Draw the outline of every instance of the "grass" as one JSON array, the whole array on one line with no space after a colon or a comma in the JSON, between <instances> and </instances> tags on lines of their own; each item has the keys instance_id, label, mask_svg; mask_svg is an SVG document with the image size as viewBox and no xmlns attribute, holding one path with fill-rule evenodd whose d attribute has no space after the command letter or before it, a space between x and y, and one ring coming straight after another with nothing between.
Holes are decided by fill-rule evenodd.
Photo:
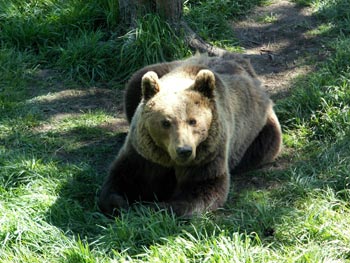
<instances>
[{"instance_id":1,"label":"grass","mask_svg":"<svg viewBox=\"0 0 350 263\"><path fill-rule=\"evenodd\" d=\"M129 32L118 24L117 0L87 1L70 1L48 0L24 1L13 0L0 2L0 262L7 262L350 262L349 208L350 132L350 66L350 30L348 1L337 0L298 1L314 8L314 14L322 26L309 32L311 37L328 40L325 44L331 52L327 61L317 65L316 71L295 81L292 94L287 98L277 101L276 109L284 131L285 150L280 160L289 163L281 170L255 171L240 178L249 182L256 179L263 184L258 187L249 185L238 191L232 191L224 208L215 213L206 214L188 221L179 220L171 214L149 210L139 206L113 220L105 218L96 208L96 196L107 170L125 136L124 122L117 118L115 105L121 100L119 88L132 72L146 64L185 57L191 54L180 36L157 16L149 15L137 22L137 27ZM237 43L226 21L238 18L256 4L266 4L259 1L208 1L185 1L185 18L207 41L232 50L239 50Z\"/></svg>"},{"instance_id":2,"label":"grass","mask_svg":"<svg viewBox=\"0 0 350 263\"><path fill-rule=\"evenodd\" d=\"M257 20L260 22L268 24L269 23L274 23L278 21L278 17L275 15L277 14L271 13L268 15L266 15L258 18Z\"/></svg>"}]
</instances>

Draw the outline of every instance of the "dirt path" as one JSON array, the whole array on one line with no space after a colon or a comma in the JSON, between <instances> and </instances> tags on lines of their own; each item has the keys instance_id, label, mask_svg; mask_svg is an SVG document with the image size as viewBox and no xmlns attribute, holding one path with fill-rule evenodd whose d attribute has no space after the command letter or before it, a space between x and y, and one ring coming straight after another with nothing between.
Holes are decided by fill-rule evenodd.
<instances>
[{"instance_id":1,"label":"dirt path","mask_svg":"<svg viewBox=\"0 0 350 263\"><path fill-rule=\"evenodd\" d=\"M318 21L312 14L310 7L301 7L290 1L284 0L274 0L270 5L256 8L251 12L242 20L232 25L234 31L240 41L241 46L245 48L245 56L249 58L266 88L275 98L283 97L288 91L291 85L291 81L297 76L306 74L313 70L313 65L305 65L305 58L312 56L315 60L321 60L327 55L327 51L322 48L322 42L310 33L317 27Z\"/></svg>"}]
</instances>

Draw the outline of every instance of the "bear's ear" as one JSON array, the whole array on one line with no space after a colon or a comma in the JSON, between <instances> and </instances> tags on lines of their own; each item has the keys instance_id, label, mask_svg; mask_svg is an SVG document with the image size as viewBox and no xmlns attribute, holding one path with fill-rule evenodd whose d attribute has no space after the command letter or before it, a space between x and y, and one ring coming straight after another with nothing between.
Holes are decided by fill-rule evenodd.
<instances>
[{"instance_id":1,"label":"bear's ear","mask_svg":"<svg viewBox=\"0 0 350 263\"><path fill-rule=\"evenodd\" d=\"M142 91L142 95L145 100L147 100L151 98L157 93L158 93L160 89L160 85L159 81L158 76L155 72L151 71L148 72L143 75L141 85Z\"/></svg>"},{"instance_id":2,"label":"bear's ear","mask_svg":"<svg viewBox=\"0 0 350 263\"><path fill-rule=\"evenodd\" d=\"M209 70L205 69L201 70L197 73L197 74L193 88L193 90L200 92L200 93L209 98L213 98L214 96L215 82L215 76L213 72Z\"/></svg>"}]
</instances>

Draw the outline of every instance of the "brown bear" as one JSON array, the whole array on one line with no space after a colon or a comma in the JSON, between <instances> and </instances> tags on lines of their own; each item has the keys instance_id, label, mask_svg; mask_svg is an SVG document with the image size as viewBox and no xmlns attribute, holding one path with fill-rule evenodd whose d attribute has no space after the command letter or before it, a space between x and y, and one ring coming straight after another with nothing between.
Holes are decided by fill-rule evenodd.
<instances>
[{"instance_id":1,"label":"brown bear","mask_svg":"<svg viewBox=\"0 0 350 263\"><path fill-rule=\"evenodd\" d=\"M130 204L141 201L155 204L157 207L171 210L177 215L187 217L207 211L212 211L222 206L226 201L230 184L230 172L239 169L250 169L273 160L281 149L281 129L273 108L273 103L261 86L254 71L249 62L238 55L228 53L219 57L209 57L205 55L197 55L186 60L152 65L141 69L132 76L126 87L125 100L125 112L131 127L125 142L112 166L101 190L99 202L99 207L105 214L116 215L120 209L128 208Z\"/></svg>"}]
</instances>

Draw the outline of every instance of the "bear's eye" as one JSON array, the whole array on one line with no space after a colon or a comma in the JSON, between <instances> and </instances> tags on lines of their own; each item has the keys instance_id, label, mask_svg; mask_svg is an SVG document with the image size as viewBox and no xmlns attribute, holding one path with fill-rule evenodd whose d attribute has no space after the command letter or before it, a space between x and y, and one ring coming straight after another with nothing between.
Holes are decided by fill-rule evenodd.
<instances>
[{"instance_id":1,"label":"bear's eye","mask_svg":"<svg viewBox=\"0 0 350 263\"><path fill-rule=\"evenodd\" d=\"M162 127L166 129L170 127L171 126L171 122L168 120L162 120L161 123Z\"/></svg>"},{"instance_id":2,"label":"bear's eye","mask_svg":"<svg viewBox=\"0 0 350 263\"><path fill-rule=\"evenodd\" d=\"M188 122L189 125L194 126L198 123L197 122L195 119L189 119Z\"/></svg>"}]
</instances>

